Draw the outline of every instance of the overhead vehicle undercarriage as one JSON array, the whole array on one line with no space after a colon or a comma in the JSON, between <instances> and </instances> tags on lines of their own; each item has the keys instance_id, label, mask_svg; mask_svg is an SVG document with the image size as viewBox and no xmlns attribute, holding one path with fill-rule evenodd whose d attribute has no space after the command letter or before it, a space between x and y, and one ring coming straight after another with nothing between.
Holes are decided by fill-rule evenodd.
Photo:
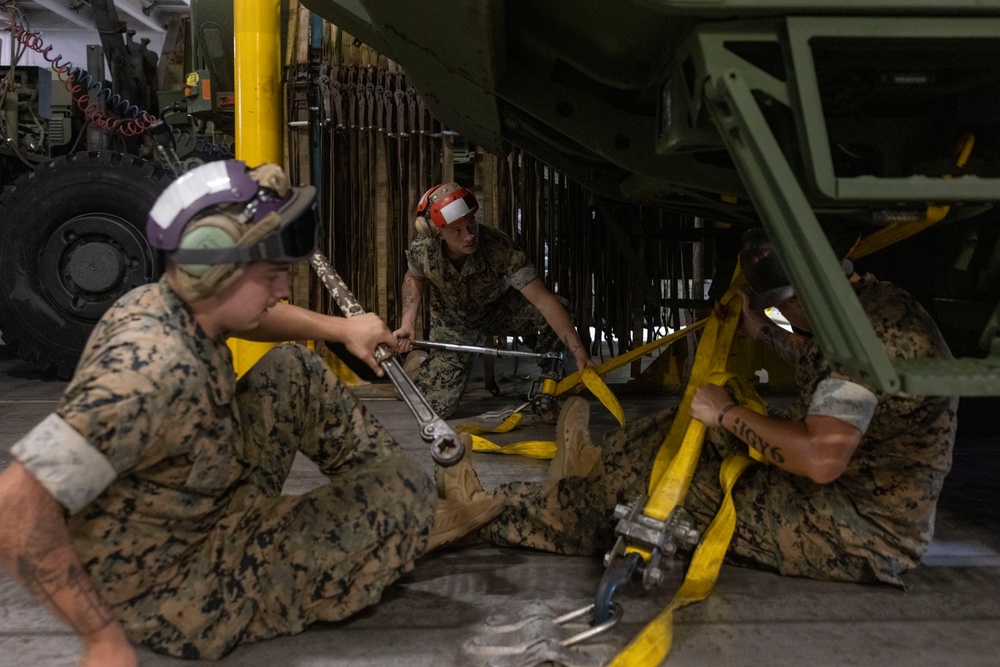
<instances>
[{"instance_id":1,"label":"overhead vehicle undercarriage","mask_svg":"<svg viewBox=\"0 0 1000 667\"><path fill-rule=\"evenodd\" d=\"M798 293L803 297L826 355L845 372L866 378L887 390L984 396L1000 395L1000 316L994 314L1000 294L992 288L957 291L925 283L931 299L941 299L949 319L978 311L981 315L955 323L959 329L979 328L975 349L956 350L963 358L929 363L889 362L845 279L826 237L829 230L847 228L896 240L932 223L948 227L972 242L995 243L977 251L993 257L996 239L983 231L995 226L1000 170L997 159L1000 64L990 55L1000 48L1000 2L727 2L495 2L467 3L307 0L304 5L399 62L441 121L476 143L500 154L515 144L599 193L737 226L764 225L774 239ZM447 17L448 31L427 17Z\"/></svg>"}]
</instances>

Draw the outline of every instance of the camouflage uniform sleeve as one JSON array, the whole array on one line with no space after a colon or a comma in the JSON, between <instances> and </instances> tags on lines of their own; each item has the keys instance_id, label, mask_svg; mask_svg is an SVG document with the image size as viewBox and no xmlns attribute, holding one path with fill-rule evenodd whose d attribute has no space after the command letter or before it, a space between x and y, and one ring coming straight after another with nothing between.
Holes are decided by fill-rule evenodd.
<instances>
[{"instance_id":1,"label":"camouflage uniform sleeve","mask_svg":"<svg viewBox=\"0 0 1000 667\"><path fill-rule=\"evenodd\" d=\"M58 501L72 513L77 512L95 498L113 481L117 474L109 461L78 432L56 413L52 413L13 446L11 453Z\"/></svg>"},{"instance_id":2,"label":"camouflage uniform sleeve","mask_svg":"<svg viewBox=\"0 0 1000 667\"><path fill-rule=\"evenodd\" d=\"M519 291L539 276L536 269L527 258L526 254L519 248L507 237L503 236L506 254L506 260L507 274L511 287Z\"/></svg>"},{"instance_id":3,"label":"camouflage uniform sleeve","mask_svg":"<svg viewBox=\"0 0 1000 667\"><path fill-rule=\"evenodd\" d=\"M827 378L818 383L806 414L828 416L855 426L862 434L866 432L874 414L878 403L876 394L863 386L845 379Z\"/></svg>"},{"instance_id":4,"label":"camouflage uniform sleeve","mask_svg":"<svg viewBox=\"0 0 1000 667\"><path fill-rule=\"evenodd\" d=\"M14 446L13 454L71 512L77 511L94 499L118 476L142 466L149 466L163 457L161 444L168 420L179 417L170 407L170 397L183 395L183 391L174 391L153 380L154 374L165 369L159 361L146 365L143 372L130 370L139 356L150 358L142 346L124 345L113 348L88 367L80 369L68 388L58 409ZM163 373L164 379L169 379L170 373Z\"/></svg>"},{"instance_id":5,"label":"camouflage uniform sleeve","mask_svg":"<svg viewBox=\"0 0 1000 667\"><path fill-rule=\"evenodd\" d=\"M425 268L427 264L427 244L418 238L413 241L405 253L407 263L408 271L419 277L426 277L426 272Z\"/></svg>"}]
</instances>

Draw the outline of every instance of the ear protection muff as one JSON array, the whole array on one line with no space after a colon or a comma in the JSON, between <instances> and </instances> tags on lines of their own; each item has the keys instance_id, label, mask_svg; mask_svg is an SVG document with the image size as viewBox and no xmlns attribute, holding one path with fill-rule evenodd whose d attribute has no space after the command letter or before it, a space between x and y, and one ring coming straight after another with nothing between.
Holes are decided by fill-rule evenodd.
<instances>
[{"instance_id":1,"label":"ear protection muff","mask_svg":"<svg viewBox=\"0 0 1000 667\"><path fill-rule=\"evenodd\" d=\"M425 237L433 237L438 234L438 229L423 217L418 215L415 219L414 226L419 235Z\"/></svg>"},{"instance_id":2,"label":"ear protection muff","mask_svg":"<svg viewBox=\"0 0 1000 667\"><path fill-rule=\"evenodd\" d=\"M188 249L222 249L234 247L239 239L243 236L244 230L241 225L225 214L212 214L204 217L191 224L185 231L179 243L179 248ZM193 276L201 276L211 269L214 265L200 264L184 264L180 267Z\"/></svg>"},{"instance_id":3,"label":"ear protection muff","mask_svg":"<svg viewBox=\"0 0 1000 667\"><path fill-rule=\"evenodd\" d=\"M245 270L245 266L233 263L211 265L197 264L177 264L174 283L175 289L182 298L189 302L207 298L217 293L235 281ZM241 238L245 238L245 226L235 221L231 215L219 213L206 216L189 225L179 242L179 248L198 249L222 249L234 247Z\"/></svg>"},{"instance_id":4,"label":"ear protection muff","mask_svg":"<svg viewBox=\"0 0 1000 667\"><path fill-rule=\"evenodd\" d=\"M415 229L420 236L431 238L438 234L438 229L428 218L430 211L430 195L442 185L437 184L424 192L417 205L416 216L414 224Z\"/></svg>"}]
</instances>

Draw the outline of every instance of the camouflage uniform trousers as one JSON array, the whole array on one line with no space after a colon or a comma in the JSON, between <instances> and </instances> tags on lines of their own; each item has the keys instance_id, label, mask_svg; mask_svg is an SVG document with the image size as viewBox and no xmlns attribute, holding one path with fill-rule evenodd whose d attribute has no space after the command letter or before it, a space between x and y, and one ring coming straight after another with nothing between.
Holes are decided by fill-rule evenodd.
<instances>
[{"instance_id":1,"label":"camouflage uniform trousers","mask_svg":"<svg viewBox=\"0 0 1000 667\"><path fill-rule=\"evenodd\" d=\"M430 341L469 345L480 345L487 336L517 335L526 337L533 351L539 353L558 351L563 346L540 312L516 290L511 290L496 306L489 321L476 323L464 322L459 314L450 313L446 319L436 312L432 312L430 323ZM456 411L469 380L475 359L474 353L462 353L439 350L432 350L413 376L414 382L436 413L443 418L449 417ZM563 307L568 306L568 301L556 295ZM541 369L546 371L546 365L540 364Z\"/></svg>"},{"instance_id":2,"label":"camouflage uniform trousers","mask_svg":"<svg viewBox=\"0 0 1000 667\"><path fill-rule=\"evenodd\" d=\"M516 482L499 486L497 493L507 497L505 510L478 535L498 545L527 547L571 555L600 555L610 549L615 541L613 512L616 504L630 503L647 492L655 456L674 418L675 407L634 421L608 434L602 441L602 460L587 478L573 477L560 480L557 484ZM781 482L793 476L771 466L756 464L745 470L733 489L738 521L725 559L728 563L784 574L818 579L874 583L878 580L867 557L858 554L857 545L868 531L861 525L837 535L823 528L823 518L804 514L792 489ZM706 431L701 457L684 503L702 534L716 514L723 498L718 476L722 460L732 451L746 452L746 447L732 435L712 427ZM777 512L754 500L772 492L781 495L785 489L786 502Z\"/></svg>"},{"instance_id":3,"label":"camouflage uniform trousers","mask_svg":"<svg viewBox=\"0 0 1000 667\"><path fill-rule=\"evenodd\" d=\"M229 501L228 510L204 544L154 589L115 608L131 639L162 653L188 658L220 658L240 644L301 632L310 623L338 621L378 601L384 588L410 569L424 549L433 520L436 497L432 481L417 464L402 453L391 437L334 377L316 355L299 346L285 345L272 350L241 379L237 387L245 449L241 458L253 467ZM280 495L297 450L312 459L330 482L299 496Z\"/></svg>"}]
</instances>

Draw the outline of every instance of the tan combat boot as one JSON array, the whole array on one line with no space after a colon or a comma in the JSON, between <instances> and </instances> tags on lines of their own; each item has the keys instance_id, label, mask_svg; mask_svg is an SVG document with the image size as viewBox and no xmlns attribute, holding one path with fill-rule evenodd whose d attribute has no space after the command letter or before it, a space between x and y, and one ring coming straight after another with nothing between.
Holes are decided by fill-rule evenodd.
<instances>
[{"instance_id":1,"label":"tan combat boot","mask_svg":"<svg viewBox=\"0 0 1000 667\"><path fill-rule=\"evenodd\" d=\"M500 514L504 505L504 498L485 491L480 482L471 461L472 439L466 432L458 434L465 447L465 452L460 462L450 467L435 466L435 478L439 498L436 510L434 524L428 541L427 552L456 540L483 526Z\"/></svg>"},{"instance_id":2,"label":"tan combat boot","mask_svg":"<svg viewBox=\"0 0 1000 667\"><path fill-rule=\"evenodd\" d=\"M587 477L601 461L601 449L592 444L589 431L589 403L582 397L574 396L566 399L559 416L556 428L556 452L549 466L548 479L552 484L569 477Z\"/></svg>"},{"instance_id":3,"label":"tan combat boot","mask_svg":"<svg viewBox=\"0 0 1000 667\"><path fill-rule=\"evenodd\" d=\"M428 352L424 350L420 350L414 349L409 352L405 358L403 365L403 369L407 376L413 379L417 371L424 361L428 356Z\"/></svg>"}]
</instances>

